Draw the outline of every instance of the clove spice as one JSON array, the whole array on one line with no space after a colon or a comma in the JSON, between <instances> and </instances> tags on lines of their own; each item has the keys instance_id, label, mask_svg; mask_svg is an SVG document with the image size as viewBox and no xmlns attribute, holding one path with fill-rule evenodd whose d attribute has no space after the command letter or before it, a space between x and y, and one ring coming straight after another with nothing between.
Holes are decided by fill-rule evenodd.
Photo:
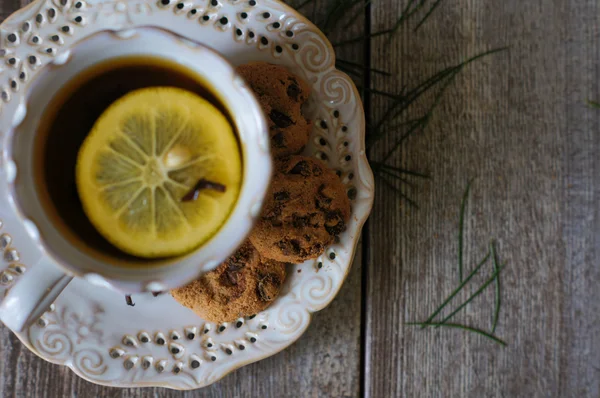
<instances>
[{"instance_id":1,"label":"clove spice","mask_svg":"<svg viewBox=\"0 0 600 398\"><path fill-rule=\"evenodd\" d=\"M226 189L225 185L204 179L200 179L196 184L181 200L183 202L188 202L197 200L201 191L204 190L211 190L223 193Z\"/></svg>"}]
</instances>

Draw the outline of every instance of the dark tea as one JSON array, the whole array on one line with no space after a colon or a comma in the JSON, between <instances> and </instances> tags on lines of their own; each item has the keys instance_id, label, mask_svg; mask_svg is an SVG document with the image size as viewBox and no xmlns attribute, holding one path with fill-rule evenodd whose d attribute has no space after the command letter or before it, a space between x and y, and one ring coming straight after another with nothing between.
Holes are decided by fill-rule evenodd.
<instances>
[{"instance_id":1,"label":"dark tea","mask_svg":"<svg viewBox=\"0 0 600 398\"><path fill-rule=\"evenodd\" d=\"M92 250L96 255L116 257L127 262L148 262L123 253L108 242L97 231L85 215L76 186L76 165L79 149L101 114L115 101L134 90L151 87L173 87L180 88L193 92L209 101L227 116L232 126L231 119L222 104L196 74L182 66L162 59L149 57L126 57L107 61L89 68L72 79L69 84L61 89L45 111L39 125L35 151L35 163L38 192L47 213L53 217L56 225L62 229L64 233L76 240L83 241L86 251Z\"/></svg>"}]
</instances>

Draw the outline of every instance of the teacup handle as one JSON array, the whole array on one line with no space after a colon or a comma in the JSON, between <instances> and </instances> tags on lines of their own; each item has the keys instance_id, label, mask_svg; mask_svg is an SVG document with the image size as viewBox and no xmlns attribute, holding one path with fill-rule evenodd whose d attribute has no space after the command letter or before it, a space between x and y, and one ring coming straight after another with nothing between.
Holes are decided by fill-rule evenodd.
<instances>
[{"instance_id":1,"label":"teacup handle","mask_svg":"<svg viewBox=\"0 0 600 398\"><path fill-rule=\"evenodd\" d=\"M56 299L72 279L72 277L67 275L56 266L49 258L44 256L38 263L28 269L17 281L10 289L4 298L0 303L0 320L7 326L14 331L21 331L39 318L50 306Z\"/></svg>"}]
</instances>

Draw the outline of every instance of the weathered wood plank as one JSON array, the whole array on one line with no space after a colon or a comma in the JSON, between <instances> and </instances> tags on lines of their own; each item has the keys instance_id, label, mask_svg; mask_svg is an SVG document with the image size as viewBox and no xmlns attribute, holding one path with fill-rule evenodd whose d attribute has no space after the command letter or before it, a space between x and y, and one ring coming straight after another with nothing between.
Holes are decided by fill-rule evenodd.
<instances>
[{"instance_id":1,"label":"weathered wood plank","mask_svg":"<svg viewBox=\"0 0 600 398\"><path fill-rule=\"evenodd\" d=\"M282 397L287 396L318 397L324 394L339 397L355 397L359 392L361 280L360 251L348 279L332 305L315 315L313 322L304 336L290 348L272 357L240 369L211 386L201 390L183 393L159 388L123 389L100 387L79 378L64 367L47 363L28 351L8 329L0 325L0 397L196 397L200 396L215 397L238 397L243 396ZM318 1L304 10L309 17L325 16L331 1ZM18 0L0 0L0 15L3 20L21 5ZM361 49L347 49L339 54L352 61L361 63L363 54ZM361 16L346 32L353 35L362 34L364 21Z\"/></svg>"},{"instance_id":2,"label":"weathered wood plank","mask_svg":"<svg viewBox=\"0 0 600 398\"><path fill-rule=\"evenodd\" d=\"M418 33L403 29L391 44L375 39L371 59L374 67L393 70L401 76L395 87L412 83L466 57L488 49L510 45L509 52L491 57L469 67L448 93L427 131L407 141L396 164L431 172L433 179L412 195L420 205L419 211L400 204L385 187L379 186L371 228L371 252L367 296L367 395L371 397L512 396L600 396L599 269L597 258L600 232L598 212L599 151L599 112L586 108L584 100L598 96L600 8L597 1L447 0ZM504 300L497 334L509 343L505 349L482 337L457 330L419 330L403 323L426 318L457 285L457 230L459 202L468 180L477 176L468 208L465 236L467 264L472 267L486 252L489 239L498 238L500 258L508 265L502 275ZM456 319L461 322L488 329L493 310L494 294L490 288ZM373 3L373 32L391 26L395 13L406 1L385 0ZM376 114L381 115L383 104L375 100Z\"/></svg>"}]
</instances>

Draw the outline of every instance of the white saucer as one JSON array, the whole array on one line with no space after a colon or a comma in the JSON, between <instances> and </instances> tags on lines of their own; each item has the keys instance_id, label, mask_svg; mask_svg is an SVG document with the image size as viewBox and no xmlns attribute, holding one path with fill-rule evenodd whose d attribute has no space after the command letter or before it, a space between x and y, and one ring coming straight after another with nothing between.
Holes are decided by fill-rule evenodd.
<instances>
[{"instance_id":1,"label":"white saucer","mask_svg":"<svg viewBox=\"0 0 600 398\"><path fill-rule=\"evenodd\" d=\"M347 230L333 246L319 259L294 266L280 297L270 308L254 317L220 325L208 323L177 303L167 293L154 298L151 294L134 296L135 307L129 307L119 293L92 285L84 280L74 280L47 313L28 331L16 334L29 348L45 360L67 366L80 376L94 383L112 386L159 386L177 389L194 389L211 384L236 368L277 353L297 340L310 324L311 313L326 307L338 292L350 268L363 225L371 210L374 193L373 176L365 155L364 137L365 131L364 114L358 92L349 77L336 70L334 51L324 35L300 14L276 0L201 0L191 1L167 0L149 1L39 0L16 12L0 26L4 63L0 71L0 126L6 126L22 96L20 92L41 68L76 42L100 30L158 26L214 48L236 65L252 61L265 61L284 65L310 83L314 89L307 114L316 122L306 154L322 159L339 172L352 200L353 214ZM15 282L28 265L36 263L40 254L4 198L0 200L0 294ZM5 180L7 171L0 150L0 178ZM0 127L0 148L6 144Z\"/></svg>"}]
</instances>

